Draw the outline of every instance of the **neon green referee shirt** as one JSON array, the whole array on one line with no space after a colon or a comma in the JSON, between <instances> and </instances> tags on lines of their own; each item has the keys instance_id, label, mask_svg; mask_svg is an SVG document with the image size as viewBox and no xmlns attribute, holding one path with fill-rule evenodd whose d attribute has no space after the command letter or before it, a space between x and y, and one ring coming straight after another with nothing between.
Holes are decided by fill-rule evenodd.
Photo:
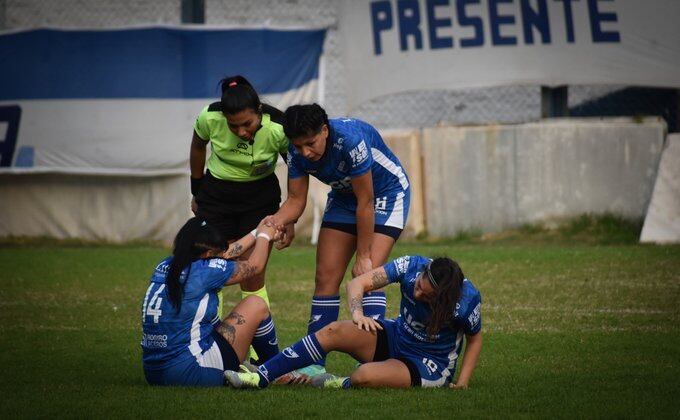
<instances>
[{"instance_id":1,"label":"neon green referee shirt","mask_svg":"<svg viewBox=\"0 0 680 420\"><path fill-rule=\"evenodd\" d=\"M279 153L287 153L288 140L284 133L282 124L272 120L272 114L277 111L268 106L263 106L261 127L256 133L252 144L241 139L230 131L225 117L221 110L220 103L216 102L203 109L196 120L194 127L195 132L202 140L211 142L211 153L208 159L207 167L211 174L218 179L241 182L253 181L258 180L270 175L274 172Z\"/></svg>"}]
</instances>

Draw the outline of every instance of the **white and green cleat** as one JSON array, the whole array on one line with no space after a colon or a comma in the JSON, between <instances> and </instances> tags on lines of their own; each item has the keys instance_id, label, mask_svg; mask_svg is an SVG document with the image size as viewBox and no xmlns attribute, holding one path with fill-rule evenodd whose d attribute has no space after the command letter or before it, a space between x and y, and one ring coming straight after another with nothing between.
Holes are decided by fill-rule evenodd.
<instances>
[{"instance_id":1,"label":"white and green cleat","mask_svg":"<svg viewBox=\"0 0 680 420\"><path fill-rule=\"evenodd\" d=\"M337 389L341 389L345 388L344 384L348 377L344 377L338 376L328 373L322 373L324 374L317 375L311 378L310 384L314 387L318 388Z\"/></svg>"},{"instance_id":2,"label":"white and green cleat","mask_svg":"<svg viewBox=\"0 0 680 420\"><path fill-rule=\"evenodd\" d=\"M299 374L304 375L310 378L327 373L324 366L319 365L317 364L313 364L296 370Z\"/></svg>"},{"instance_id":3,"label":"white and green cleat","mask_svg":"<svg viewBox=\"0 0 680 420\"><path fill-rule=\"evenodd\" d=\"M254 372L237 372L229 370L224 373L225 378L232 387L237 388L251 388L258 389L263 388L259 385L260 381L260 377L258 373Z\"/></svg>"}]
</instances>

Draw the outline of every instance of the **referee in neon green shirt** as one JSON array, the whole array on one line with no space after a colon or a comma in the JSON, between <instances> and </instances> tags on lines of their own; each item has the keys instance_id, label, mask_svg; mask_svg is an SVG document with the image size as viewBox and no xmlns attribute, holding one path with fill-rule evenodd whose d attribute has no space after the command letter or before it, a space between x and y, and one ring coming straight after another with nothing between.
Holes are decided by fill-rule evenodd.
<instances>
[{"instance_id":1,"label":"referee in neon green shirt","mask_svg":"<svg viewBox=\"0 0 680 420\"><path fill-rule=\"evenodd\" d=\"M192 211L218 229L226 240L231 243L256 228L261 219L276 212L279 208L281 193L278 180L274 172L279 155L286 156L288 140L284 133L282 123L283 113L275 108L262 103L252 85L243 76L233 76L221 80L222 97L220 101L211 104L203 109L196 120L190 152ZM240 284L243 297L253 294L261 296L269 306L264 273ZM293 224L286 227L286 242L291 241L294 235ZM212 149L207 162L207 170L204 174L208 142ZM249 252L245 252L241 258L248 258Z\"/></svg>"}]
</instances>

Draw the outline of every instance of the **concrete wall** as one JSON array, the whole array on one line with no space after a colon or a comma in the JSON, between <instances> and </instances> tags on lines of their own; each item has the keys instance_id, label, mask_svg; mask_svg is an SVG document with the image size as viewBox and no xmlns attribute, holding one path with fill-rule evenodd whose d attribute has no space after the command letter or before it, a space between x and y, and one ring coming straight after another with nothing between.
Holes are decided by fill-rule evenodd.
<instances>
[{"instance_id":1,"label":"concrete wall","mask_svg":"<svg viewBox=\"0 0 680 420\"><path fill-rule=\"evenodd\" d=\"M442 127L423 130L424 176L427 229L433 236L450 236L465 230L493 231L554 218L573 217L581 214L610 212L629 218L644 218L651 195L665 135L665 123L654 118L639 122L621 119L593 120L568 120L564 119L517 125L466 127Z\"/></svg>"},{"instance_id":2,"label":"concrete wall","mask_svg":"<svg viewBox=\"0 0 680 420\"><path fill-rule=\"evenodd\" d=\"M652 197L641 233L640 242L663 243L680 243L680 134L669 135L662 155Z\"/></svg>"},{"instance_id":3,"label":"concrete wall","mask_svg":"<svg viewBox=\"0 0 680 420\"><path fill-rule=\"evenodd\" d=\"M630 218L640 218L645 215L651 196L665 135L665 123L655 119L640 122L610 120L561 120L519 125L464 127L443 127L421 130L383 132L387 143L400 159L410 178L412 193L410 213L405 236L412 236L426 229L433 236L452 236L463 230L495 231L528 223L589 213L611 212ZM111 177L36 174L0 176L0 236L15 235L119 241L138 239L171 240L179 227L189 216L189 183L186 176L158 177ZM297 226L297 236L309 239L316 221L320 222L328 187L310 178L310 192L307 207ZM285 196L286 168L282 163L276 170Z\"/></svg>"}]
</instances>

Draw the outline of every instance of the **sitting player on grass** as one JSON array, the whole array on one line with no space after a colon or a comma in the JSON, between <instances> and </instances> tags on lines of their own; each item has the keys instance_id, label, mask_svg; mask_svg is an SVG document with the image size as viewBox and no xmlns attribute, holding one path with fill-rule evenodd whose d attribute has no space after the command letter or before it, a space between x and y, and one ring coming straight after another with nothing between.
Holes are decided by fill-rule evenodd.
<instances>
[{"instance_id":1,"label":"sitting player on grass","mask_svg":"<svg viewBox=\"0 0 680 420\"><path fill-rule=\"evenodd\" d=\"M222 322L218 316L218 292L225 286L236 284L264 271L269 254L270 242L280 237L282 227L271 227L260 223L256 229L229 245L216 228L197 217L189 220L179 231L174 241L173 255L160 262L154 271L142 305L142 342L144 374L148 383L155 385L219 386L224 385L224 370L239 368L239 364L244 361L251 343L263 361L277 354L279 350L273 322L265 301L257 296L250 296L240 301ZM247 261L230 261L249 249L255 246Z\"/></svg>"},{"instance_id":2,"label":"sitting player on grass","mask_svg":"<svg viewBox=\"0 0 680 420\"><path fill-rule=\"evenodd\" d=\"M454 388L466 388L477 362L482 346L481 321L481 296L478 290L467 280L458 264L449 258L431 259L419 256L403 256L383 266L364 273L347 284L347 293L352 321L335 321L314 334L310 334L261 365L256 372L224 372L228 381L233 387L264 388L274 379L286 373L314 363L331 351L339 351L349 354L363 364L348 377L339 377L329 374L322 374L312 378L312 385L328 388L375 387L405 388L410 386L439 387L448 384ZM362 308L362 297L364 293L396 282L400 282L402 295L399 318L395 319L377 320L364 316ZM452 382L465 335L466 343L461 372L456 383Z\"/></svg>"}]
</instances>

